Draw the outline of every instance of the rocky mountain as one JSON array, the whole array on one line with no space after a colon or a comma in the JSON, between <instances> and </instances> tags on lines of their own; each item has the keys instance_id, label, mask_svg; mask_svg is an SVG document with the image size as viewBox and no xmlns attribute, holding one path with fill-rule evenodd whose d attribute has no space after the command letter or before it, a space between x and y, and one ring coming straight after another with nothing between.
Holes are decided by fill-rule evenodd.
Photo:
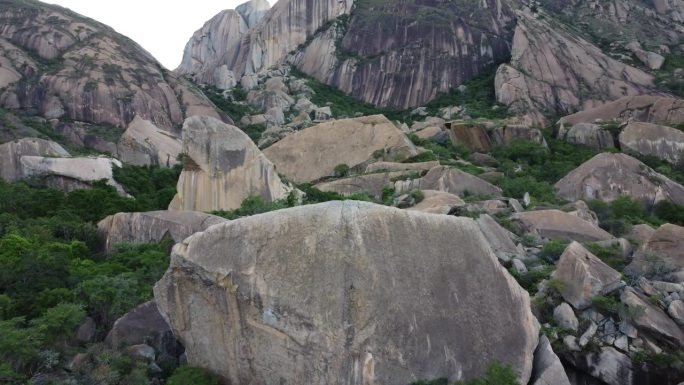
<instances>
[{"instance_id":1,"label":"rocky mountain","mask_svg":"<svg viewBox=\"0 0 684 385\"><path fill-rule=\"evenodd\" d=\"M2 0L0 14L0 105L3 109L1 136L4 140L14 139L18 136L48 136L77 147L88 147L101 152L106 152L134 164L174 165L180 150L181 125L187 116L207 115L228 120L196 87L165 69L148 53L134 42L102 24L74 13L66 9L33 1ZM27 132L16 132L15 126L22 128ZM12 123L17 118L20 124Z\"/></svg>"},{"instance_id":2,"label":"rocky mountain","mask_svg":"<svg viewBox=\"0 0 684 385\"><path fill-rule=\"evenodd\" d=\"M388 1L325 2L313 4L304 0L278 1L259 24L244 32L245 23L235 11L225 11L206 24L188 43L183 63L176 72L190 75L198 82L228 89L238 84L248 89L258 86L255 78L278 63L288 62L307 75L341 90L357 99L379 106L389 106L400 109L419 106L502 63L497 73L497 98L513 113L530 114L531 122L545 124L544 115L572 113L623 96L659 92L653 72L661 68L665 58L684 36L681 2L622 0L607 3L575 1L570 2L548 1L526 4L512 0L472 2ZM574 22L576 15L581 15L581 23ZM220 35L221 31L241 31ZM222 46L219 50L208 49L216 45ZM549 60L537 63L539 56Z\"/></svg>"}]
</instances>

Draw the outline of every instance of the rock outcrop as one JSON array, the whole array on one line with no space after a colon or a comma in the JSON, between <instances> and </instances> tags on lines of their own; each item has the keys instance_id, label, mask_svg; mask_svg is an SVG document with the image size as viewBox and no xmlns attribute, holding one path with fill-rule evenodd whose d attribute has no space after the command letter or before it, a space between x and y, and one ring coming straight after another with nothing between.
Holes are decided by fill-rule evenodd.
<instances>
[{"instance_id":1,"label":"rock outcrop","mask_svg":"<svg viewBox=\"0 0 684 385\"><path fill-rule=\"evenodd\" d=\"M608 130L599 125L590 123L580 123L569 126L562 125L558 132L557 137L559 139L572 144L581 144L593 148L597 150L601 150L615 147L615 139L612 133Z\"/></svg>"},{"instance_id":2,"label":"rock outcrop","mask_svg":"<svg viewBox=\"0 0 684 385\"><path fill-rule=\"evenodd\" d=\"M632 263L627 267L627 271L634 274L666 274L670 272L684 269L684 227L669 224L665 224L656 230L651 236L637 251L634 256Z\"/></svg>"},{"instance_id":3,"label":"rock outcrop","mask_svg":"<svg viewBox=\"0 0 684 385\"><path fill-rule=\"evenodd\" d=\"M0 178L8 182L14 182L24 178L24 170L21 161L21 157L26 156L55 157L68 157L69 153L60 145L52 141L36 138L25 138L1 144L0 145Z\"/></svg>"},{"instance_id":4,"label":"rock outcrop","mask_svg":"<svg viewBox=\"0 0 684 385\"><path fill-rule=\"evenodd\" d=\"M22 156L21 161L21 167L24 178L38 178L48 186L68 192L78 189L86 189L92 187L93 183L103 180L109 185L115 188L120 195L129 196L120 184L113 179L113 168L122 166L121 162L115 159L104 157L55 158L36 156Z\"/></svg>"},{"instance_id":5,"label":"rock outcrop","mask_svg":"<svg viewBox=\"0 0 684 385\"><path fill-rule=\"evenodd\" d=\"M663 310L649 302L647 298L645 298L629 287L628 289L624 290L621 296L621 301L630 308L632 313L631 318L636 326L659 340L663 345L670 345L676 348L684 347L684 332Z\"/></svg>"},{"instance_id":6,"label":"rock outcrop","mask_svg":"<svg viewBox=\"0 0 684 385\"><path fill-rule=\"evenodd\" d=\"M534 366L534 370L530 384L533 385L570 385L570 382L566 374L563 366L559 358L554 352L550 343L546 336L540 336L539 344L535 353Z\"/></svg>"},{"instance_id":7,"label":"rock outcrop","mask_svg":"<svg viewBox=\"0 0 684 385\"><path fill-rule=\"evenodd\" d=\"M276 167L271 163L244 132L237 128L210 117L191 117L186 120L183 127L183 143L184 167L177 185L177 194L169 205L170 210L204 211L231 210L238 208L248 196L259 196L268 202L285 198L290 189L282 182L276 171Z\"/></svg>"},{"instance_id":8,"label":"rock outcrop","mask_svg":"<svg viewBox=\"0 0 684 385\"><path fill-rule=\"evenodd\" d=\"M630 122L621 132L619 136L619 140L622 151L627 152L631 152L645 156L653 156L661 159L676 165L684 160L684 132L670 127L650 123L638 122Z\"/></svg>"},{"instance_id":9,"label":"rock outcrop","mask_svg":"<svg viewBox=\"0 0 684 385\"><path fill-rule=\"evenodd\" d=\"M171 266L154 290L159 308L186 349L188 364L211 369L230 383L295 384L327 383L404 385L416 378L447 378L453 381L482 375L492 360L512 365L522 384L531 377L533 353L538 343L538 325L529 309L529 296L499 264L478 227L471 219L427 214L350 201L293 208L228 222L194 235L174 247Z\"/></svg>"},{"instance_id":10,"label":"rock outcrop","mask_svg":"<svg viewBox=\"0 0 684 385\"><path fill-rule=\"evenodd\" d=\"M577 242L572 242L565 250L561 256L551 277L558 280L563 284L560 291L564 299L576 309L580 310L590 306L593 297L610 293L621 286L621 274L607 265Z\"/></svg>"},{"instance_id":11,"label":"rock outcrop","mask_svg":"<svg viewBox=\"0 0 684 385\"><path fill-rule=\"evenodd\" d=\"M456 195L446 192L431 190L423 190L422 192L424 197L422 201L407 209L412 210L435 214L447 214L456 206L464 205L464 201Z\"/></svg>"},{"instance_id":12,"label":"rock outcrop","mask_svg":"<svg viewBox=\"0 0 684 385\"><path fill-rule=\"evenodd\" d=\"M465 195L475 195L495 197L499 197L503 194L501 189L475 176L455 168L450 168L446 166L440 166L432 169L424 176L418 179L403 181L397 181L394 189L398 192L407 192L415 189L424 190L434 190L446 192L460 196Z\"/></svg>"},{"instance_id":13,"label":"rock outcrop","mask_svg":"<svg viewBox=\"0 0 684 385\"><path fill-rule=\"evenodd\" d=\"M370 174L349 177L321 183L315 185L316 188L322 191L335 192L345 195L350 195L356 193L366 193L370 197L379 201L382 200L383 188L393 186L392 179L403 176L405 172L378 172Z\"/></svg>"},{"instance_id":14,"label":"rock outcrop","mask_svg":"<svg viewBox=\"0 0 684 385\"><path fill-rule=\"evenodd\" d=\"M202 231L215 224L225 222L226 219L213 215L192 211L155 211L151 212L127 213L119 213L107 217L98 223L98 235L106 252L110 252L115 245L121 243L157 243L168 238L176 243L182 241L189 236L197 232Z\"/></svg>"},{"instance_id":15,"label":"rock outcrop","mask_svg":"<svg viewBox=\"0 0 684 385\"><path fill-rule=\"evenodd\" d=\"M510 218L524 230L530 232L535 232L544 238L584 242L582 241L595 241L606 240L614 238L612 235L590 222L568 213L558 210L540 210L516 213Z\"/></svg>"},{"instance_id":16,"label":"rock outcrop","mask_svg":"<svg viewBox=\"0 0 684 385\"><path fill-rule=\"evenodd\" d=\"M117 158L123 162L138 165L156 165L170 167L176 164L182 149L182 142L179 136L173 133L160 129L151 122L136 117L129 125L119 141L117 147Z\"/></svg>"},{"instance_id":17,"label":"rock outcrop","mask_svg":"<svg viewBox=\"0 0 684 385\"><path fill-rule=\"evenodd\" d=\"M296 182L309 182L333 175L336 165L345 164L351 168L360 167L364 169L369 164L377 160L402 161L418 154L418 150L396 126L381 114L357 118L338 120L322 123L305 129L288 136L264 150L264 154L276 165L279 173Z\"/></svg>"},{"instance_id":18,"label":"rock outcrop","mask_svg":"<svg viewBox=\"0 0 684 385\"><path fill-rule=\"evenodd\" d=\"M627 195L650 206L662 200L667 200L679 204L684 204L684 187L655 171L638 160L625 154L602 153L587 161L571 172L555 184L558 197L571 201L583 199L600 199L604 201L611 201L623 195Z\"/></svg>"},{"instance_id":19,"label":"rock outcrop","mask_svg":"<svg viewBox=\"0 0 684 385\"><path fill-rule=\"evenodd\" d=\"M568 114L626 96L638 95L651 92L654 86L652 76L642 71L611 58L590 42L569 31L546 14L536 17L527 11L520 11L518 15L518 22L514 36L510 63L501 65L497 72L495 83L497 100L506 106L510 112L530 116L532 121L542 125L546 122L544 115L549 113Z\"/></svg>"},{"instance_id":20,"label":"rock outcrop","mask_svg":"<svg viewBox=\"0 0 684 385\"><path fill-rule=\"evenodd\" d=\"M594 108L590 108L564 117L558 123L562 126L572 126L581 123L595 123L596 121L611 122L625 122L630 120L664 125L675 126L684 122L684 99L660 96L640 95L638 96L627 96Z\"/></svg>"},{"instance_id":21,"label":"rock outcrop","mask_svg":"<svg viewBox=\"0 0 684 385\"><path fill-rule=\"evenodd\" d=\"M119 131L127 129L136 116L173 135L180 134L179 129L185 117L200 114L229 119L219 112L207 98L188 83L165 69L147 52L137 44L106 26L61 7L34 1L11 1L3 3L0 13L0 56L3 69L0 74L0 106L11 110L20 109L52 120L53 127L58 128L74 121L87 123L99 137L115 145Z\"/></svg>"}]
</instances>

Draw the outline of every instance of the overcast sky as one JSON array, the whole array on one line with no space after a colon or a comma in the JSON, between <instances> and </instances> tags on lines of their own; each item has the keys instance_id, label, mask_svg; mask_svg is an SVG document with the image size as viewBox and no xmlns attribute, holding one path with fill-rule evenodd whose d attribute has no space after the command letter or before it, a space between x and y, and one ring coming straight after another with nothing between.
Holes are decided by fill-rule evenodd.
<instances>
[{"instance_id":1,"label":"overcast sky","mask_svg":"<svg viewBox=\"0 0 684 385\"><path fill-rule=\"evenodd\" d=\"M57 4L108 25L137 42L152 54L167 68L173 70L180 64L185 45L195 31L201 28L205 22L222 10L234 8L247 0L200 0L178 1L148 0L42 0L48 3ZM270 0L271 5L276 1Z\"/></svg>"}]
</instances>

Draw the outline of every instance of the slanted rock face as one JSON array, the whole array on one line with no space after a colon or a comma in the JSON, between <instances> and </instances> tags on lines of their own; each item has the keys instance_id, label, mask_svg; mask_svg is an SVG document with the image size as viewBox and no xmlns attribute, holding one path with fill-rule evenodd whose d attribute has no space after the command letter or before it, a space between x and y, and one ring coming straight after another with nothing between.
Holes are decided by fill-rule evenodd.
<instances>
[{"instance_id":1,"label":"slanted rock face","mask_svg":"<svg viewBox=\"0 0 684 385\"><path fill-rule=\"evenodd\" d=\"M684 331L662 310L658 307L653 305L645 298L629 287L621 294L621 302L630 307L633 314L631 317L637 327L644 330L649 334L657 338L661 343L675 347L684 347Z\"/></svg>"},{"instance_id":2,"label":"slanted rock face","mask_svg":"<svg viewBox=\"0 0 684 385\"><path fill-rule=\"evenodd\" d=\"M651 236L637 251L634 256L632 263L627 267L627 271L635 274L654 273L661 271L665 273L672 270L680 270L684 269L684 227L669 224L665 224L656 230Z\"/></svg>"},{"instance_id":3,"label":"slanted rock face","mask_svg":"<svg viewBox=\"0 0 684 385\"><path fill-rule=\"evenodd\" d=\"M510 112L520 114L528 114L539 124L545 123L544 113L571 113L581 109L591 107L626 96L648 93L653 86L653 79L651 75L615 60L606 55L597 47L587 41L553 25L553 21L545 17L535 17L525 12L518 12L518 22L513 40L511 63L501 65L496 73L495 86L497 100L508 107Z\"/></svg>"},{"instance_id":4,"label":"slanted rock face","mask_svg":"<svg viewBox=\"0 0 684 385\"><path fill-rule=\"evenodd\" d=\"M288 179L299 182L308 182L332 175L336 166L342 164L354 167L370 163L376 159L392 161L401 161L418 154L418 150L414 146L398 128L382 115L375 115L357 118L338 120L319 124L297 132L265 149L264 154L278 167L278 172L284 174Z\"/></svg>"},{"instance_id":5,"label":"slanted rock face","mask_svg":"<svg viewBox=\"0 0 684 385\"><path fill-rule=\"evenodd\" d=\"M365 192L371 197L379 200L382 199L383 188L393 185L392 179L404 175L404 172L380 172L378 173L355 176L317 184L315 187L321 191L336 192L344 195L348 195Z\"/></svg>"},{"instance_id":6,"label":"slanted rock face","mask_svg":"<svg viewBox=\"0 0 684 385\"><path fill-rule=\"evenodd\" d=\"M513 240L514 235L510 232L502 227L488 214L483 214L476 221L478 225L481 229L490 245L498 258L504 261L509 261L511 257L516 256L519 252Z\"/></svg>"},{"instance_id":7,"label":"slanted rock face","mask_svg":"<svg viewBox=\"0 0 684 385\"><path fill-rule=\"evenodd\" d=\"M627 195L650 206L661 200L667 200L679 204L684 204L684 187L657 172L631 156L624 154L601 153L597 155L571 172L555 184L558 197L572 201L583 199L600 199L604 201L611 201L623 195Z\"/></svg>"},{"instance_id":8,"label":"slanted rock face","mask_svg":"<svg viewBox=\"0 0 684 385\"><path fill-rule=\"evenodd\" d=\"M544 335L542 335L539 340L539 344L535 352L534 367L534 372L530 384L533 385L570 385L570 382L567 376L560 360L553 350L548 338Z\"/></svg>"},{"instance_id":9,"label":"slanted rock face","mask_svg":"<svg viewBox=\"0 0 684 385\"><path fill-rule=\"evenodd\" d=\"M21 156L21 163L22 172L25 178L35 177L40 178L50 187L60 189L68 192L77 189L90 188L94 182L105 180L107 184L115 188L123 196L128 196L123 187L113 179L113 167L122 167L122 163L115 159L103 157L59 158L49 158L37 156Z\"/></svg>"},{"instance_id":10,"label":"slanted rock face","mask_svg":"<svg viewBox=\"0 0 684 385\"><path fill-rule=\"evenodd\" d=\"M196 232L202 231L215 224L225 222L225 218L194 211L154 211L152 212L130 213L119 213L107 217L98 223L98 235L107 252L111 251L114 245L121 243L156 243L168 238L178 243Z\"/></svg>"},{"instance_id":11,"label":"slanted rock face","mask_svg":"<svg viewBox=\"0 0 684 385\"><path fill-rule=\"evenodd\" d=\"M157 61L137 44L104 25L60 7L38 2L4 1L0 17L0 53L11 76L0 82L8 85L0 90L0 105L6 108L31 110L48 119L65 119L126 128L135 116L150 121L161 129L176 133L185 118L199 111L218 118L220 114L206 97L192 90L188 83L161 67ZM34 53L39 59L33 60L30 53Z\"/></svg>"},{"instance_id":12,"label":"slanted rock face","mask_svg":"<svg viewBox=\"0 0 684 385\"><path fill-rule=\"evenodd\" d=\"M42 139L34 138L26 138L6 143L0 145L0 178L8 182L14 182L24 178L24 173L21 161L22 156L60 157L66 157L70 155L63 147L54 142Z\"/></svg>"},{"instance_id":13,"label":"slanted rock face","mask_svg":"<svg viewBox=\"0 0 684 385\"><path fill-rule=\"evenodd\" d=\"M535 231L541 236L546 238L575 241L591 241L606 240L614 238L612 235L593 224L574 215L558 210L540 210L513 214L512 219L526 231Z\"/></svg>"},{"instance_id":14,"label":"slanted rock face","mask_svg":"<svg viewBox=\"0 0 684 385\"><path fill-rule=\"evenodd\" d=\"M267 159L245 133L238 128L209 117L190 117L183 125L183 153L185 157L185 165L178 182L178 192L169 206L170 210L208 211L237 209L247 197L254 195L262 197L266 202L285 198L290 189L282 183L273 164Z\"/></svg>"},{"instance_id":15,"label":"slanted rock face","mask_svg":"<svg viewBox=\"0 0 684 385\"><path fill-rule=\"evenodd\" d=\"M404 384L418 378L448 378L453 381L482 375L492 360L510 364L525 384L531 375L533 353L538 341L538 325L529 310L529 297L497 261L479 228L471 219L418 213L365 203L347 201L299 207L236 220L216 226L191 237L174 248L171 266L154 291L161 311L185 347L189 364L209 368L231 383L292 384Z\"/></svg>"},{"instance_id":16,"label":"slanted rock face","mask_svg":"<svg viewBox=\"0 0 684 385\"><path fill-rule=\"evenodd\" d=\"M140 118L136 117L129 125L119 141L117 147L117 158L123 162L138 165L157 165L169 167L175 165L178 161L178 157L182 149L182 141L176 134L160 129L151 122Z\"/></svg>"},{"instance_id":17,"label":"slanted rock face","mask_svg":"<svg viewBox=\"0 0 684 385\"><path fill-rule=\"evenodd\" d=\"M572 242L566 249L561 256L552 277L562 282L561 296L576 309L583 309L591 305L592 297L609 293L620 287L621 283L621 275L587 250L579 242Z\"/></svg>"},{"instance_id":18,"label":"slanted rock face","mask_svg":"<svg viewBox=\"0 0 684 385\"><path fill-rule=\"evenodd\" d=\"M446 192L457 195L467 194L500 197L502 193L501 189L477 177L457 169L444 166L440 166L432 169L422 178L406 181L397 181L394 189L398 192L407 192L414 189L429 190L436 190Z\"/></svg>"},{"instance_id":19,"label":"slanted rock face","mask_svg":"<svg viewBox=\"0 0 684 385\"><path fill-rule=\"evenodd\" d=\"M493 143L500 145L508 145L514 140L522 140L536 142L546 147L547 144L542 132L538 129L524 125L506 125L506 126L494 128L491 133Z\"/></svg>"},{"instance_id":20,"label":"slanted rock face","mask_svg":"<svg viewBox=\"0 0 684 385\"><path fill-rule=\"evenodd\" d=\"M601 121L625 122L630 120L675 126L684 122L684 99L680 99L660 96L639 95L637 96L627 96L594 108L587 109L577 113L563 117L560 121L561 126L571 126L580 123L593 123L598 120Z\"/></svg>"},{"instance_id":21,"label":"slanted rock face","mask_svg":"<svg viewBox=\"0 0 684 385\"><path fill-rule=\"evenodd\" d=\"M448 214L452 209L455 206L463 205L465 202L458 196L450 193L432 190L422 190L424 197L422 201L407 210L413 210L435 214ZM493 251L497 251L495 247Z\"/></svg>"},{"instance_id":22,"label":"slanted rock face","mask_svg":"<svg viewBox=\"0 0 684 385\"><path fill-rule=\"evenodd\" d=\"M636 122L630 122L622 131L619 136L620 145L622 150L626 152L634 152L646 156L654 156L673 164L677 164L684 160L684 132L670 127L650 123Z\"/></svg>"},{"instance_id":23,"label":"slanted rock face","mask_svg":"<svg viewBox=\"0 0 684 385\"><path fill-rule=\"evenodd\" d=\"M558 138L572 144L581 144L599 150L615 147L615 141L612 133L598 125L589 123L579 123L568 127L562 125L558 133Z\"/></svg>"},{"instance_id":24,"label":"slanted rock face","mask_svg":"<svg viewBox=\"0 0 684 385\"><path fill-rule=\"evenodd\" d=\"M484 127L461 123L447 123L448 133L452 143L455 145L463 145L471 151L484 152L488 152L491 150L492 146L490 139Z\"/></svg>"},{"instance_id":25,"label":"slanted rock face","mask_svg":"<svg viewBox=\"0 0 684 385\"><path fill-rule=\"evenodd\" d=\"M182 348L173 334L171 329L166 321L161 315L154 301L150 301L140 305L117 320L108 334L105 339L106 344L111 347L116 348L123 346L146 344L151 344L156 350L174 357L176 357L182 354Z\"/></svg>"},{"instance_id":26,"label":"slanted rock face","mask_svg":"<svg viewBox=\"0 0 684 385\"><path fill-rule=\"evenodd\" d=\"M429 162L411 163L381 162L376 162L369 165L364 172L369 173L384 171L394 172L395 171L427 171L431 169L440 165L438 161L427 161Z\"/></svg>"}]
</instances>

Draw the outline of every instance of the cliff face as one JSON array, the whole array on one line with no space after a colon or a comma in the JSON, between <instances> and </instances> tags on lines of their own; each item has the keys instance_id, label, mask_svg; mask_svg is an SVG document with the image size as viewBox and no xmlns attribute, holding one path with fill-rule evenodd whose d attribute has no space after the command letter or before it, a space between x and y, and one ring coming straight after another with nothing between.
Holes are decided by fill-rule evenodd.
<instances>
[{"instance_id":1,"label":"cliff face","mask_svg":"<svg viewBox=\"0 0 684 385\"><path fill-rule=\"evenodd\" d=\"M335 87L356 98L380 106L389 106L402 109L422 105L441 93L457 87L487 70L513 59L497 85L503 93L499 100L510 106L513 113L531 112L534 120L540 124L539 114L565 113L627 95L650 93L656 87L648 73L661 65L669 49L677 46L684 35L684 3L672 0L618 0L604 1L552 0L537 2L525 13L526 4L515 0L452 1L420 0L390 0L324 1L315 4L309 0L280 0L259 23L246 32L234 33L232 42L220 46L234 53L219 56L196 80L228 89L239 83L246 88L256 87L258 75L285 60L306 74ZM534 66L535 55L547 56L560 65L555 68L551 64L537 77L522 80ZM239 30L244 22L219 15L211 20L213 31ZM203 31L198 34L209 40L202 44L211 47L223 38ZM192 56L186 50L186 59Z\"/></svg>"},{"instance_id":2,"label":"cliff face","mask_svg":"<svg viewBox=\"0 0 684 385\"><path fill-rule=\"evenodd\" d=\"M116 153L117 140L122 130L126 130L135 117L151 122L156 127L172 136L180 135L180 127L186 116L200 114L223 118L210 101L189 83L163 68L152 56L135 43L106 26L59 7L32 1L4 0L0 12L0 106L12 110L22 110L26 113L51 119L54 128L69 126L68 130L83 143L84 137L93 133L88 130L94 125L100 131L107 131L107 135L101 135L109 145L102 145L100 149ZM87 128L75 130L72 121L85 123Z\"/></svg>"}]
</instances>

